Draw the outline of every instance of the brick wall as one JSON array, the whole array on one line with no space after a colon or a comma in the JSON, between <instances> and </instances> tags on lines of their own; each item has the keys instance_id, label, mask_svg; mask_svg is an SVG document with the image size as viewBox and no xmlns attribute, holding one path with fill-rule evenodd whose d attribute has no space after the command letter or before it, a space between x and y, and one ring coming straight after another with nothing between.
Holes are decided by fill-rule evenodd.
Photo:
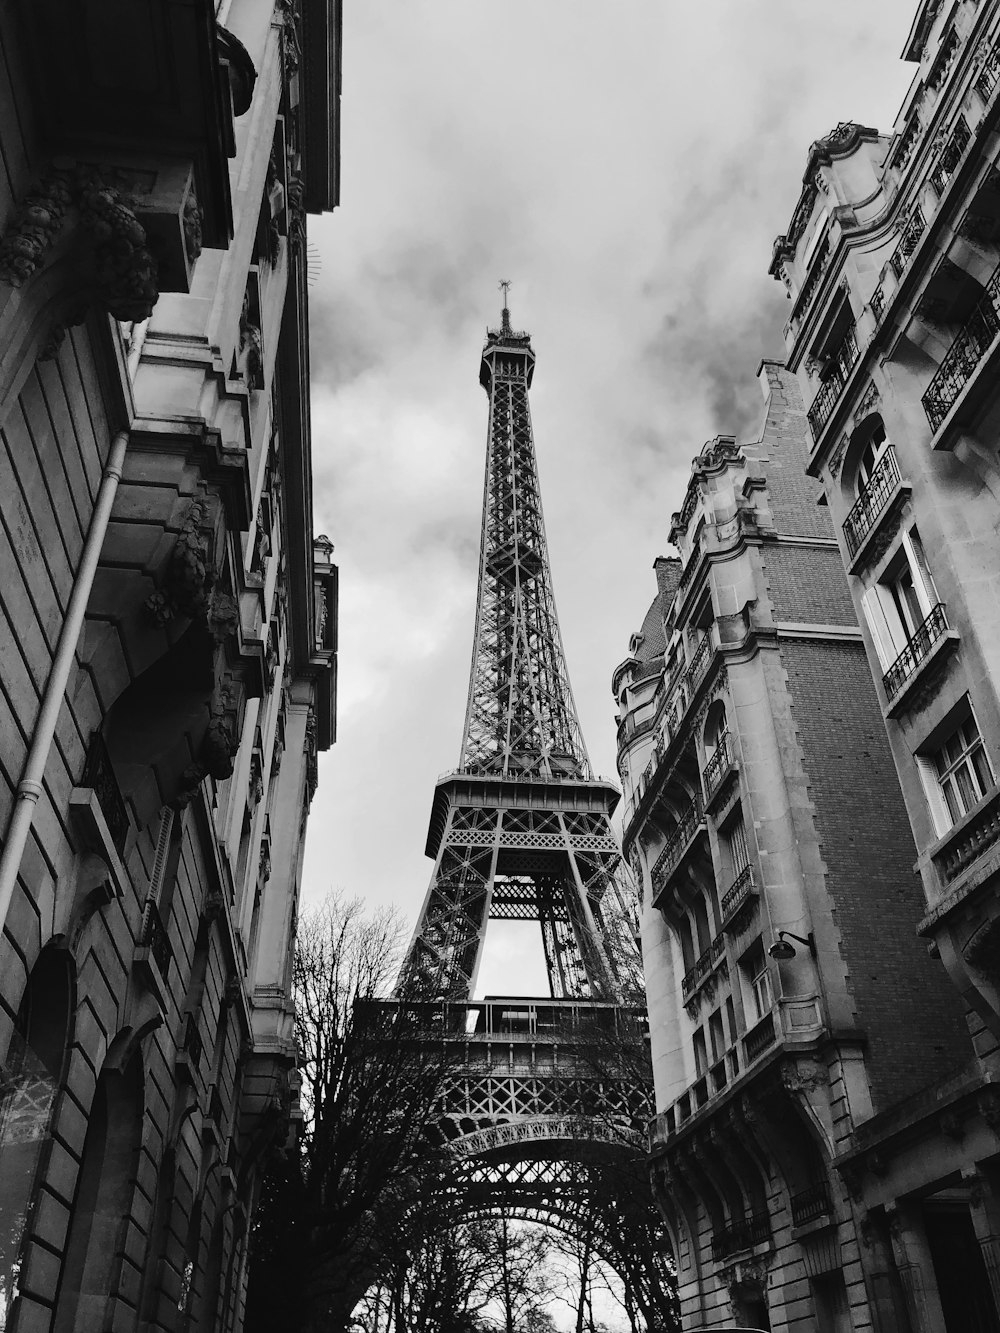
<instances>
[{"instance_id":1,"label":"brick wall","mask_svg":"<svg viewBox=\"0 0 1000 1333\"><path fill-rule=\"evenodd\" d=\"M972 1053L960 1001L941 966L930 958L914 931L923 911L923 898L913 868L916 853L862 645L785 641L780 649L792 699L792 713L801 743L830 897L859 1022L869 1040L869 1067L876 1112L968 1062Z\"/></svg>"},{"instance_id":2,"label":"brick wall","mask_svg":"<svg viewBox=\"0 0 1000 1333\"><path fill-rule=\"evenodd\" d=\"M761 548L761 562L772 604L774 618L779 621L833 625L857 625L856 615L838 549L768 544Z\"/></svg>"},{"instance_id":3,"label":"brick wall","mask_svg":"<svg viewBox=\"0 0 1000 1333\"><path fill-rule=\"evenodd\" d=\"M807 423L798 385L793 375L774 363L765 362L770 394L761 444L746 444L742 446L748 459L760 455L762 471L766 474L771 507L777 530L783 534L830 537L834 535L828 509L816 503L822 489L819 482L807 476L805 470L809 456Z\"/></svg>"}]
</instances>

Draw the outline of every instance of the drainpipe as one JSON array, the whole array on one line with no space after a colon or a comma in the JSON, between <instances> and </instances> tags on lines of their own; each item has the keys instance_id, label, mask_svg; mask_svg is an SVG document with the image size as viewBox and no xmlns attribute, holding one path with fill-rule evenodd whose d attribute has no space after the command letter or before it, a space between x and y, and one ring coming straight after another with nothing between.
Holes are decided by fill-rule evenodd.
<instances>
[{"instance_id":1,"label":"drainpipe","mask_svg":"<svg viewBox=\"0 0 1000 1333\"><path fill-rule=\"evenodd\" d=\"M121 477L129 436L127 431L121 431L114 437L102 478L81 558L22 776L15 793L15 801L0 856L0 930L6 920L38 798L41 794L44 772L69 678L116 492Z\"/></svg>"}]
</instances>

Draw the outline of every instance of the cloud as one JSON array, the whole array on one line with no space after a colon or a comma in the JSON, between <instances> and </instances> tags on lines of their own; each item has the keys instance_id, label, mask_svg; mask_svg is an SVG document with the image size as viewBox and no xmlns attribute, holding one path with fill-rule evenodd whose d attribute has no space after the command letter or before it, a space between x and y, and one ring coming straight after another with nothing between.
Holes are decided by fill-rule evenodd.
<instances>
[{"instance_id":1,"label":"cloud","mask_svg":"<svg viewBox=\"0 0 1000 1333\"><path fill-rule=\"evenodd\" d=\"M513 322L530 329L538 359L531 401L556 596L570 671L594 766L613 774L616 749L609 679L653 595L652 559L668 550L669 515L680 505L691 459L711 435L752 430L761 410L754 373L761 355L779 355L788 302L767 273L773 237L786 227L798 195L808 144L844 118L889 125L910 77L897 58L909 26L913 0L845 0L831 9L791 0L639 0L613 7L597 0L512 0L502 11L465 0L370 0L345 8L342 205L333 217L309 220L324 263L311 300L316 518L336 543L341 572L339 742L324 759L308 836L304 883L307 901L334 883L417 914L431 870L422 852L435 776L458 762L473 632L487 414L477 370L485 326L499 320L498 279L511 277Z\"/></svg>"}]
</instances>

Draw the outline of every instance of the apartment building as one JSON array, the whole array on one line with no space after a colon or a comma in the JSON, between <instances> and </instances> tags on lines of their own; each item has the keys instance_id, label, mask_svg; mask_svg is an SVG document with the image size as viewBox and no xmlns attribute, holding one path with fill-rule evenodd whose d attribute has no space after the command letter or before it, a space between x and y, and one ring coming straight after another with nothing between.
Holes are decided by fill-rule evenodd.
<instances>
[{"instance_id":1,"label":"apartment building","mask_svg":"<svg viewBox=\"0 0 1000 1333\"><path fill-rule=\"evenodd\" d=\"M246 1244L263 1156L293 1131L297 1105L289 971L304 831L320 752L334 740L337 576L330 540L312 533L305 218L338 202L339 5L257 0L13 1L0 13L0 926L0 1328L17 1333L106 1329L239 1330L242 1318Z\"/></svg>"},{"instance_id":2,"label":"apartment building","mask_svg":"<svg viewBox=\"0 0 1000 1333\"><path fill-rule=\"evenodd\" d=\"M653 1180L673 1239L684 1329L731 1323L785 1330L928 1330L945 1327L922 1315L934 1300L992 1309L992 1279L977 1238L992 1214L972 1184L953 1188L971 1151L994 1147L982 1109L953 1123L937 1112L936 1089L976 1077L976 1060L961 999L913 929L922 909L913 842L829 509L816 503L819 486L806 475L809 429L795 377L775 362L759 369L766 410L757 439L711 439L698 455L669 535L678 555L656 560L657 593L613 680L619 718L619 769L625 793L624 846L641 887L644 954L657 1112L649 1133ZM897 1125L908 1169L950 1179L925 1209L924 1252L918 1261L897 1209L877 1196L886 1126ZM926 1274L951 1263L941 1294Z\"/></svg>"}]
</instances>

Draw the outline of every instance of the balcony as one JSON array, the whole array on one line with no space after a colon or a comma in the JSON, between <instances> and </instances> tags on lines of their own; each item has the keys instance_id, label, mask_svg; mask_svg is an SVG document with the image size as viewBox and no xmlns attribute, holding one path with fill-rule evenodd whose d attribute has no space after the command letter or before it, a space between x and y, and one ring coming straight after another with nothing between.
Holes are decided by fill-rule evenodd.
<instances>
[{"instance_id":1,"label":"balcony","mask_svg":"<svg viewBox=\"0 0 1000 1333\"><path fill-rule=\"evenodd\" d=\"M748 1064L755 1060L776 1042L776 1036L774 1014L771 1010L743 1038L744 1056Z\"/></svg>"},{"instance_id":2,"label":"balcony","mask_svg":"<svg viewBox=\"0 0 1000 1333\"><path fill-rule=\"evenodd\" d=\"M950 834L942 849L932 858L942 880L948 885L955 880L984 853L1000 841L1000 790L994 789Z\"/></svg>"},{"instance_id":3,"label":"balcony","mask_svg":"<svg viewBox=\"0 0 1000 1333\"><path fill-rule=\"evenodd\" d=\"M723 732L719 737L713 754L703 772L706 805L710 804L723 787L728 776L733 773L735 768L730 737L728 732Z\"/></svg>"},{"instance_id":4,"label":"balcony","mask_svg":"<svg viewBox=\"0 0 1000 1333\"><path fill-rule=\"evenodd\" d=\"M894 451L890 444L886 450L844 522L844 535L849 554L852 559L856 555L881 514L886 510L889 500L901 482L900 474Z\"/></svg>"},{"instance_id":5,"label":"balcony","mask_svg":"<svg viewBox=\"0 0 1000 1333\"><path fill-rule=\"evenodd\" d=\"M706 633L702 638L696 651L685 673L684 680L689 690L692 694L706 673L711 655L712 647L710 636Z\"/></svg>"},{"instance_id":6,"label":"balcony","mask_svg":"<svg viewBox=\"0 0 1000 1333\"><path fill-rule=\"evenodd\" d=\"M932 431L936 433L964 388L973 376L1000 331L1000 267L989 278L986 290L952 343L921 400Z\"/></svg>"},{"instance_id":7,"label":"balcony","mask_svg":"<svg viewBox=\"0 0 1000 1333\"><path fill-rule=\"evenodd\" d=\"M893 253L888 263L899 280L926 227L926 223L920 207L915 207L903 228L899 240Z\"/></svg>"},{"instance_id":8,"label":"balcony","mask_svg":"<svg viewBox=\"0 0 1000 1333\"><path fill-rule=\"evenodd\" d=\"M937 161L929 176L932 187L939 196L943 194L955 171L971 139L971 134L964 117L960 115L957 119L950 138L940 153Z\"/></svg>"},{"instance_id":9,"label":"balcony","mask_svg":"<svg viewBox=\"0 0 1000 1333\"><path fill-rule=\"evenodd\" d=\"M679 866L696 834L704 827L704 814L701 799L697 798L683 815L651 868L652 899L655 907L658 898L665 888L675 870Z\"/></svg>"},{"instance_id":10,"label":"balcony","mask_svg":"<svg viewBox=\"0 0 1000 1333\"><path fill-rule=\"evenodd\" d=\"M831 361L824 380L812 405L806 413L814 441L818 440L842 393L851 371L859 359L860 351L853 325L848 331Z\"/></svg>"},{"instance_id":11,"label":"balcony","mask_svg":"<svg viewBox=\"0 0 1000 1333\"><path fill-rule=\"evenodd\" d=\"M896 698L930 655L932 650L948 631L944 603L938 603L917 629L895 661L882 678L887 699L891 702Z\"/></svg>"},{"instance_id":12,"label":"balcony","mask_svg":"<svg viewBox=\"0 0 1000 1333\"><path fill-rule=\"evenodd\" d=\"M760 1212L736 1219L720 1230L714 1233L712 1247L713 1259L719 1261L742 1250L751 1249L758 1245L768 1244L770 1237L770 1221L767 1212Z\"/></svg>"},{"instance_id":13,"label":"balcony","mask_svg":"<svg viewBox=\"0 0 1000 1333\"><path fill-rule=\"evenodd\" d=\"M744 867L723 897L721 905L721 911L724 929L728 929L751 899L756 899L756 895L752 866L748 864Z\"/></svg>"},{"instance_id":14,"label":"balcony","mask_svg":"<svg viewBox=\"0 0 1000 1333\"><path fill-rule=\"evenodd\" d=\"M170 963L172 959L172 947L163 921L154 899L148 898L146 905L143 921L141 940L141 946L149 950L150 955L157 967L161 978L166 981Z\"/></svg>"},{"instance_id":15,"label":"balcony","mask_svg":"<svg viewBox=\"0 0 1000 1333\"><path fill-rule=\"evenodd\" d=\"M975 85L977 91L984 102L989 102L1000 78L1000 52L993 50L987 56L984 64Z\"/></svg>"},{"instance_id":16,"label":"balcony","mask_svg":"<svg viewBox=\"0 0 1000 1333\"><path fill-rule=\"evenodd\" d=\"M716 965L725 958L725 936L720 933L703 952L692 967L685 974L682 980L682 994L685 1002L712 973Z\"/></svg>"},{"instance_id":17,"label":"balcony","mask_svg":"<svg viewBox=\"0 0 1000 1333\"><path fill-rule=\"evenodd\" d=\"M790 1199L790 1205L793 1225L802 1226L819 1218L830 1214L832 1210L828 1183L824 1181L817 1181L802 1190L792 1195Z\"/></svg>"}]
</instances>

